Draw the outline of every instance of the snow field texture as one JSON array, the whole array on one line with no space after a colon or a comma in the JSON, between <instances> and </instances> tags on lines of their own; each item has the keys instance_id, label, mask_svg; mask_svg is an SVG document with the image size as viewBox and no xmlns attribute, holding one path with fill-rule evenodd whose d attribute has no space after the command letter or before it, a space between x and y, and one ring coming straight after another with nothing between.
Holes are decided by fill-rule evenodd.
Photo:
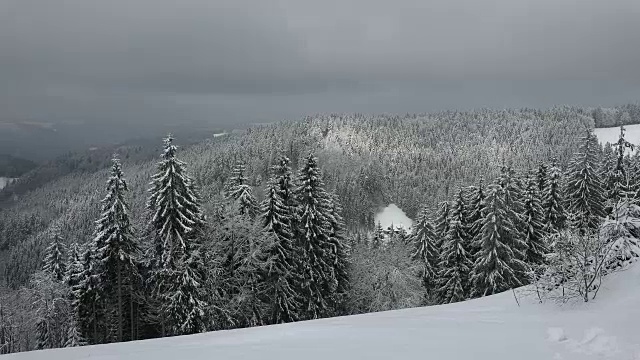
<instances>
[{"instance_id":1,"label":"snow field texture","mask_svg":"<svg viewBox=\"0 0 640 360\"><path fill-rule=\"evenodd\" d=\"M490 360L544 360L548 359L575 360L613 359L618 360L640 360L640 265L636 264L627 269L607 276L596 300L588 303L577 302L560 305L552 303L539 304L533 292L526 289L516 290L520 305L516 303L511 291L483 298L447 305L409 309L261 327L205 333L194 335L115 344L49 350L5 355L3 359L20 360L139 359L144 358L161 360L186 359L254 359L273 360L306 359L312 360L341 359L414 359L429 358L443 360L485 359Z\"/></svg>"}]
</instances>

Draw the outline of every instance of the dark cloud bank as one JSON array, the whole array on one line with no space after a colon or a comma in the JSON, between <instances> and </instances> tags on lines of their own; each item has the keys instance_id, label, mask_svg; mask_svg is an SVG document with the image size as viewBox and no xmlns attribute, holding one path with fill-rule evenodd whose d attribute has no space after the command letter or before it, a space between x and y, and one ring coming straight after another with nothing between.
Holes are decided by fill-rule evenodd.
<instances>
[{"instance_id":1,"label":"dark cloud bank","mask_svg":"<svg viewBox=\"0 0 640 360\"><path fill-rule=\"evenodd\" d=\"M28 119L58 123L117 124L139 127L180 123L233 125L238 123L270 121L318 112L413 112L480 107L545 107L557 104L609 105L640 100L640 21L640 2L636 0L430 0L327 0L323 1L281 0L0 0L0 119Z\"/></svg>"}]
</instances>

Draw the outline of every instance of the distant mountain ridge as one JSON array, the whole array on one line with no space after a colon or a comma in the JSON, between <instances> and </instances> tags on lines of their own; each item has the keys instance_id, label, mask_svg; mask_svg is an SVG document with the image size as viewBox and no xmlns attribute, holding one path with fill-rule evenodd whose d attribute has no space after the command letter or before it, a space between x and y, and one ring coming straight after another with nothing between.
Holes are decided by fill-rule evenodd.
<instances>
[{"instance_id":1,"label":"distant mountain ridge","mask_svg":"<svg viewBox=\"0 0 640 360\"><path fill-rule=\"evenodd\" d=\"M38 165L36 163L30 160L22 158L7 154L0 154L0 177L11 178L16 178L21 176L34 168Z\"/></svg>"}]
</instances>

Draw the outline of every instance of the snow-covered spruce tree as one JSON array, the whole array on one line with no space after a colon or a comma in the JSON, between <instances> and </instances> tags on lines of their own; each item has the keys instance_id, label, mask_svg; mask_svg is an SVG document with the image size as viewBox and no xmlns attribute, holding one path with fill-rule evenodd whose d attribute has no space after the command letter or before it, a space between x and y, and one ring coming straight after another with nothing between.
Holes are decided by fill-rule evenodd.
<instances>
[{"instance_id":1,"label":"snow-covered spruce tree","mask_svg":"<svg viewBox=\"0 0 640 360\"><path fill-rule=\"evenodd\" d=\"M36 330L35 328L36 334L35 333L36 341L36 349L41 350L49 348L50 344L49 329L47 321L45 318L41 317L36 322Z\"/></svg>"},{"instance_id":2,"label":"snow-covered spruce tree","mask_svg":"<svg viewBox=\"0 0 640 360\"><path fill-rule=\"evenodd\" d=\"M80 312L80 300L82 296L80 293L81 289L81 284L83 280L84 268L79 248L77 243L73 243L70 247L68 261L67 271L65 277L65 282L69 289L70 299L70 305L72 316L72 320L69 325L65 347L74 346L81 346L87 343L82 335L81 324L79 320Z\"/></svg>"},{"instance_id":3,"label":"snow-covered spruce tree","mask_svg":"<svg viewBox=\"0 0 640 360\"><path fill-rule=\"evenodd\" d=\"M49 274L57 281L63 281L66 271L65 254L64 245L60 234L60 230L56 228L52 232L50 245L45 250L45 254L43 267L43 271Z\"/></svg>"},{"instance_id":4,"label":"snow-covered spruce tree","mask_svg":"<svg viewBox=\"0 0 640 360\"><path fill-rule=\"evenodd\" d=\"M295 192L298 205L298 236L296 246L300 252L301 258L301 267L299 271L302 276L301 291L302 297L301 301L302 309L307 319L314 319L326 316L331 312L330 302L334 294L334 281L331 251L330 226L330 212L331 206L329 196L325 190L320 170L315 155L309 155L304 161L297 178L297 186Z\"/></svg>"},{"instance_id":5,"label":"snow-covered spruce tree","mask_svg":"<svg viewBox=\"0 0 640 360\"><path fill-rule=\"evenodd\" d=\"M296 291L301 280L297 274L297 265L300 260L294 246L294 232L293 228L295 212L291 174L288 159L283 156L273 168L272 177L269 181L264 200L261 205L262 220L265 232L272 233L275 241L267 251L267 256L271 261L266 270L265 279L267 283L269 302L272 306L269 313L269 322L274 324L294 321L298 319L299 303Z\"/></svg>"},{"instance_id":6,"label":"snow-covered spruce tree","mask_svg":"<svg viewBox=\"0 0 640 360\"><path fill-rule=\"evenodd\" d=\"M245 214L253 218L255 218L258 208L256 200L253 194L253 191L245 174L246 170L244 163L240 162L235 165L232 171L232 174L226 185L226 194L227 198L237 202L239 206L238 207L241 214Z\"/></svg>"},{"instance_id":7,"label":"snow-covered spruce tree","mask_svg":"<svg viewBox=\"0 0 640 360\"><path fill-rule=\"evenodd\" d=\"M371 247L375 249L379 249L380 248L384 245L385 241L385 235L384 230L380 222L379 221L376 225L376 226L372 235L371 243Z\"/></svg>"},{"instance_id":8,"label":"snow-covered spruce tree","mask_svg":"<svg viewBox=\"0 0 640 360\"><path fill-rule=\"evenodd\" d=\"M464 230L467 235L467 241L469 241L469 226L470 228L469 217L468 206L467 206L465 193L463 188L460 188L457 193L450 214L450 220L454 219L458 220L461 224Z\"/></svg>"},{"instance_id":9,"label":"snow-covered spruce tree","mask_svg":"<svg viewBox=\"0 0 640 360\"><path fill-rule=\"evenodd\" d=\"M223 220L212 225L215 230L212 234L216 245L214 249L216 253L212 258L216 267L220 269L219 274L210 280L218 282L217 287L209 290L219 293L221 303L220 309L216 309L220 316L225 328L245 327L263 325L269 322L272 308L277 305L271 303L273 293L270 280L266 275L271 274L269 267L278 260L272 256L271 250L277 248L275 234L264 230L263 223L254 221L238 211L239 204L235 202L229 202L223 210Z\"/></svg>"},{"instance_id":10,"label":"snow-covered spruce tree","mask_svg":"<svg viewBox=\"0 0 640 360\"><path fill-rule=\"evenodd\" d=\"M538 184L537 180L534 176L530 176L527 183L524 193L523 210L522 214L524 223L524 241L526 245L526 254L525 259L528 264L535 265L539 265L544 263L544 258L548 251L548 247L545 242L545 227L543 211L541 204Z\"/></svg>"},{"instance_id":11,"label":"snow-covered spruce tree","mask_svg":"<svg viewBox=\"0 0 640 360\"><path fill-rule=\"evenodd\" d=\"M562 173L554 158L549 173L549 180L543 195L543 202L542 204L545 217L546 232L555 232L564 228L566 221L566 213L563 205L564 201L562 192L563 184Z\"/></svg>"},{"instance_id":12,"label":"snow-covered spruce tree","mask_svg":"<svg viewBox=\"0 0 640 360\"><path fill-rule=\"evenodd\" d=\"M174 326L173 334L191 334L206 331L207 319L206 309L207 305L203 288L205 272L205 267L201 251L200 234L196 234L186 245L183 256L178 269L176 279L177 281L176 288L168 298L168 313L172 315Z\"/></svg>"},{"instance_id":13,"label":"snow-covered spruce tree","mask_svg":"<svg viewBox=\"0 0 640 360\"><path fill-rule=\"evenodd\" d=\"M548 168L546 164L542 162L541 162L538 167L536 174L536 179L538 190L540 194L543 194L547 188L548 183L549 179Z\"/></svg>"},{"instance_id":14,"label":"snow-covered spruce tree","mask_svg":"<svg viewBox=\"0 0 640 360\"><path fill-rule=\"evenodd\" d=\"M203 268L199 238L204 224L204 216L201 211L200 202L191 179L185 169L185 163L176 158L177 147L173 143L173 138L170 134L164 141L162 160L157 167L157 172L152 178L149 200L146 205L152 215L151 224L155 246L155 253L152 272L152 279L154 294L160 304L161 333L175 335L205 331L205 311L206 305L201 287L202 283Z\"/></svg>"},{"instance_id":15,"label":"snow-covered spruce tree","mask_svg":"<svg viewBox=\"0 0 640 360\"><path fill-rule=\"evenodd\" d=\"M604 243L611 245L611 251L605 260L605 270L609 272L624 268L636 260L640 257L640 206L626 203L618 207L612 219L606 219L599 229L599 234Z\"/></svg>"},{"instance_id":16,"label":"snow-covered spruce tree","mask_svg":"<svg viewBox=\"0 0 640 360\"><path fill-rule=\"evenodd\" d=\"M469 245L467 241L468 236L461 222L453 215L450 221L449 229L443 243L440 255L438 280L439 282L438 294L442 303L450 303L462 301L468 298L469 292L469 276L473 263L471 259L468 250Z\"/></svg>"},{"instance_id":17,"label":"snow-covered spruce tree","mask_svg":"<svg viewBox=\"0 0 640 360\"><path fill-rule=\"evenodd\" d=\"M329 194L329 249L330 263L332 267L332 275L333 281L332 290L333 296L329 305L333 308L333 313L337 315L344 312L342 308L346 297L349 286L349 275L348 271L350 250L346 240L346 226L342 214L342 207L337 194L333 192Z\"/></svg>"},{"instance_id":18,"label":"snow-covered spruce tree","mask_svg":"<svg viewBox=\"0 0 640 360\"><path fill-rule=\"evenodd\" d=\"M599 146L598 141L594 134L590 131L584 138L583 143L579 151L574 156L569 165L565 191L566 211L571 214L575 222L571 226L581 229L597 229L603 219L606 215L605 208L605 196L601 177L598 171L598 150Z\"/></svg>"},{"instance_id":19,"label":"snow-covered spruce tree","mask_svg":"<svg viewBox=\"0 0 640 360\"><path fill-rule=\"evenodd\" d=\"M94 258L94 254L93 243L86 246L82 253L81 260L81 271L74 275L76 284L70 288L73 296L72 308L76 314L79 329L85 340L91 344L96 344L103 341L104 313L98 305L102 299L100 295L99 278L99 274L96 268L96 262Z\"/></svg>"},{"instance_id":20,"label":"snow-covered spruce tree","mask_svg":"<svg viewBox=\"0 0 640 360\"><path fill-rule=\"evenodd\" d=\"M104 306L106 306L105 313L112 313L115 323L110 325L116 329L115 340L119 342L127 340L133 340L133 328L135 324L133 310L136 297L137 287L140 277L138 272L139 260L139 247L133 232L129 216L129 209L124 195L128 190L128 185L124 178L119 159L114 155L112 162L111 172L106 187L107 194L102 201L102 214L96 222L96 226L94 243L96 247L96 259L98 266L100 288Z\"/></svg>"},{"instance_id":21,"label":"snow-covered spruce tree","mask_svg":"<svg viewBox=\"0 0 640 360\"><path fill-rule=\"evenodd\" d=\"M521 279L525 276L527 266L522 259L525 257L524 250L526 245L516 236L513 222L504 200L505 196L503 188L493 185L489 189L486 201L486 214L482 231L482 248L474 264L471 279L473 286L473 295L478 296L483 296L498 293L514 287L522 285Z\"/></svg>"},{"instance_id":22,"label":"snow-covered spruce tree","mask_svg":"<svg viewBox=\"0 0 640 360\"><path fill-rule=\"evenodd\" d=\"M471 242L469 249L470 253L474 259L476 254L480 249L480 235L482 227L482 222L484 218L484 200L486 196L484 188L483 180L481 179L477 187L475 186L469 188L468 197L468 225L469 223L468 231Z\"/></svg>"},{"instance_id":23,"label":"snow-covered spruce tree","mask_svg":"<svg viewBox=\"0 0 640 360\"><path fill-rule=\"evenodd\" d=\"M519 177L516 175L514 170L510 167L504 167L501 169L501 173L498 179L498 184L502 187L503 191L502 192L503 200L507 213L515 227L515 231L520 231L523 227L524 223L521 214L523 210L523 206L522 202L523 198L522 183Z\"/></svg>"},{"instance_id":24,"label":"snow-covered spruce tree","mask_svg":"<svg viewBox=\"0 0 640 360\"><path fill-rule=\"evenodd\" d=\"M440 247L449 230L450 220L450 205L448 201L444 201L439 204L438 209L436 213L435 224L435 232L438 240L435 246Z\"/></svg>"},{"instance_id":25,"label":"snow-covered spruce tree","mask_svg":"<svg viewBox=\"0 0 640 360\"><path fill-rule=\"evenodd\" d=\"M606 210L607 214L611 213L612 208L611 204L611 200L609 196L612 190L613 180L613 174L614 174L617 162L617 157L612 145L608 142L602 147L602 151L599 158L600 160L600 172L602 175L603 180L603 184L607 200Z\"/></svg>"},{"instance_id":26,"label":"snow-covered spruce tree","mask_svg":"<svg viewBox=\"0 0 640 360\"><path fill-rule=\"evenodd\" d=\"M64 279L68 287L71 289L78 284L79 280L79 276L82 274L83 270L81 255L78 244L74 242L69 248L67 263L67 267Z\"/></svg>"},{"instance_id":27,"label":"snow-covered spruce tree","mask_svg":"<svg viewBox=\"0 0 640 360\"><path fill-rule=\"evenodd\" d=\"M422 268L421 278L428 297L433 297L434 293L434 288L437 284L438 264L438 258L440 250L435 246L437 239L433 225L429 217L429 208L425 206L418 216L418 218L412 230L411 239L414 251L412 255L412 259L419 262Z\"/></svg>"},{"instance_id":28,"label":"snow-covered spruce tree","mask_svg":"<svg viewBox=\"0 0 640 360\"><path fill-rule=\"evenodd\" d=\"M619 140L613 145L615 150L616 160L616 165L608 175L607 177L608 185L608 198L610 202L610 206L614 209L621 205L620 202L626 202L633 197L630 186L625 161L625 153L627 149L633 150L634 146L624 138L625 130L621 125ZM615 209L611 211L615 213Z\"/></svg>"},{"instance_id":29,"label":"snow-covered spruce tree","mask_svg":"<svg viewBox=\"0 0 640 360\"><path fill-rule=\"evenodd\" d=\"M75 347L87 345L85 341L81 334L75 314L70 321L68 325L67 334L65 342L64 347Z\"/></svg>"},{"instance_id":30,"label":"snow-covered spruce tree","mask_svg":"<svg viewBox=\"0 0 640 360\"><path fill-rule=\"evenodd\" d=\"M639 195L640 191L640 155L637 151L632 154L626 155L627 170L627 174L629 185L630 202L637 204L639 203L637 196ZM603 181L603 187L605 187L605 179L602 175Z\"/></svg>"}]
</instances>

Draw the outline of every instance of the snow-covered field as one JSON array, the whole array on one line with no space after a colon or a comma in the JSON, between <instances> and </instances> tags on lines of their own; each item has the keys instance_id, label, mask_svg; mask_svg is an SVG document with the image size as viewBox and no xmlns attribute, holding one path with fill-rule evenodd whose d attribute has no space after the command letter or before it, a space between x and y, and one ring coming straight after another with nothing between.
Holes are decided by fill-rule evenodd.
<instances>
[{"instance_id":1,"label":"snow-covered field","mask_svg":"<svg viewBox=\"0 0 640 360\"><path fill-rule=\"evenodd\" d=\"M398 227L402 227L409 230L413 224L413 222L399 207L394 204L390 204L375 215L374 220L376 224L380 223L383 229L387 229L388 227L392 225L396 228Z\"/></svg>"},{"instance_id":2,"label":"snow-covered field","mask_svg":"<svg viewBox=\"0 0 640 360\"><path fill-rule=\"evenodd\" d=\"M582 360L598 359L640 360L640 264L606 278L596 300L589 303L577 303L561 306L553 304L538 304L533 297L520 296L520 307L511 292L455 304L402 310L254 328L206 333L195 335L108 345L102 345L14 354L1 357L8 360L145 359L163 360L186 359L260 359L264 360L413 359L460 360L482 359L493 360Z\"/></svg>"},{"instance_id":3,"label":"snow-covered field","mask_svg":"<svg viewBox=\"0 0 640 360\"><path fill-rule=\"evenodd\" d=\"M594 132L598 139L601 144L606 144L607 142L612 144L618 141L620 133L620 127L611 127L609 128L596 128ZM625 125L625 139L636 146L640 145L640 123L635 125Z\"/></svg>"},{"instance_id":4,"label":"snow-covered field","mask_svg":"<svg viewBox=\"0 0 640 360\"><path fill-rule=\"evenodd\" d=\"M0 177L0 190L7 186L10 183L16 179L4 177Z\"/></svg>"}]
</instances>

